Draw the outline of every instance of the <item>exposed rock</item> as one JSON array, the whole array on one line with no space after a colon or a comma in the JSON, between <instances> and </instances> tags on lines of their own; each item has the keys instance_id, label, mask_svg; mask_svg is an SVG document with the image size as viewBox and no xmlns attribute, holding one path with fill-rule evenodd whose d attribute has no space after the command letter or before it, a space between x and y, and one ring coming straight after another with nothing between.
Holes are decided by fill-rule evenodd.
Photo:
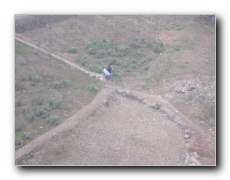
<instances>
[{"instance_id":1,"label":"exposed rock","mask_svg":"<svg viewBox=\"0 0 230 180\"><path fill-rule=\"evenodd\" d=\"M193 156L191 157L190 158L190 162L195 163L197 165L201 165L201 163Z\"/></svg>"},{"instance_id":2,"label":"exposed rock","mask_svg":"<svg viewBox=\"0 0 230 180\"><path fill-rule=\"evenodd\" d=\"M184 138L189 139L190 137L190 135L189 134L186 134L185 133Z\"/></svg>"}]
</instances>

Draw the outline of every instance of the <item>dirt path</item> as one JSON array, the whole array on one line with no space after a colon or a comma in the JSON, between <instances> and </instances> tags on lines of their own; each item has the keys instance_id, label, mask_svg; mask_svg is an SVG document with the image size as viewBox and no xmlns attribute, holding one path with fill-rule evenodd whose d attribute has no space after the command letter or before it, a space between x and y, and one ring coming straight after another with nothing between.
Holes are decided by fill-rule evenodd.
<instances>
[{"instance_id":1,"label":"dirt path","mask_svg":"<svg viewBox=\"0 0 230 180\"><path fill-rule=\"evenodd\" d=\"M20 34L16 34L15 36L15 40L20 42L30 47L35 49L52 57L67 64L73 68L75 68L88 75L92 77L96 77L102 80L103 78L104 77L100 74L96 73L94 73L83 68L75 64L70 61L59 56L55 54L50 52L48 48L47 49L47 50L44 49L39 47L34 44L30 43L27 39Z\"/></svg>"},{"instance_id":2,"label":"dirt path","mask_svg":"<svg viewBox=\"0 0 230 180\"><path fill-rule=\"evenodd\" d=\"M187 119L174 107L165 101L157 99L157 97L150 98L143 94L126 90L113 84L107 84L105 88L100 92L92 102L63 123L16 151L16 164L39 165L100 165L190 165L213 164L215 160L212 152L208 151L213 142L199 129ZM102 78L100 74L90 72L77 65L46 50L39 48L16 35L15 39L21 42L71 66L91 76Z\"/></svg>"}]
</instances>

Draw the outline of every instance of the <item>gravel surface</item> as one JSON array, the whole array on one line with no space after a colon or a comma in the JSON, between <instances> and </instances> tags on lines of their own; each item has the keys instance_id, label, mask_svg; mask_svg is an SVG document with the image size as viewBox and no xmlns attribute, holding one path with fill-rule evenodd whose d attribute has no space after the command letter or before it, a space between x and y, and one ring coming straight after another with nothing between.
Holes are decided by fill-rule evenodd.
<instances>
[{"instance_id":1,"label":"gravel surface","mask_svg":"<svg viewBox=\"0 0 230 180\"><path fill-rule=\"evenodd\" d=\"M28 159L23 161L22 164L33 165L167 165L183 165L186 152L185 143L182 130L159 111L154 110L136 101L131 100L113 92L114 93L107 93L112 90L104 90L103 95L107 94L106 98L98 98L88 107L90 110L83 120L76 126L75 121L72 121L72 128L68 131L67 135L57 135L57 137L46 142L39 151L34 152ZM58 134L58 130L52 130L57 134ZM70 125L70 120L68 125Z\"/></svg>"}]
</instances>

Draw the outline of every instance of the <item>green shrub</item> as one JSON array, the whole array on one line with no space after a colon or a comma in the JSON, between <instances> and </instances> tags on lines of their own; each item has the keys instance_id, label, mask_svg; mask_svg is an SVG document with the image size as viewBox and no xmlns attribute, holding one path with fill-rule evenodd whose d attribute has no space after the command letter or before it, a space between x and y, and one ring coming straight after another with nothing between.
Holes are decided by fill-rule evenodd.
<instances>
[{"instance_id":1,"label":"green shrub","mask_svg":"<svg viewBox=\"0 0 230 180\"><path fill-rule=\"evenodd\" d=\"M18 107L23 105L24 104L20 101L22 100L16 99L15 102L15 106Z\"/></svg>"},{"instance_id":2,"label":"green shrub","mask_svg":"<svg viewBox=\"0 0 230 180\"><path fill-rule=\"evenodd\" d=\"M146 90L150 90L151 86L151 79L149 78L145 78L144 82L145 80L145 82L143 86L141 87Z\"/></svg>"},{"instance_id":3,"label":"green shrub","mask_svg":"<svg viewBox=\"0 0 230 180\"><path fill-rule=\"evenodd\" d=\"M90 61L87 57L81 57L75 60L75 61L82 65L83 66L88 66Z\"/></svg>"},{"instance_id":4,"label":"green shrub","mask_svg":"<svg viewBox=\"0 0 230 180\"><path fill-rule=\"evenodd\" d=\"M112 75L114 77L119 77L120 75L120 74L119 70L113 70Z\"/></svg>"},{"instance_id":5,"label":"green shrub","mask_svg":"<svg viewBox=\"0 0 230 180\"><path fill-rule=\"evenodd\" d=\"M78 51L77 47L72 47L74 46L71 47L66 51L72 54L74 54L78 53Z\"/></svg>"},{"instance_id":6,"label":"green shrub","mask_svg":"<svg viewBox=\"0 0 230 180\"><path fill-rule=\"evenodd\" d=\"M99 62L96 64L89 64L88 67L91 71L98 73L101 73L103 69L105 66L105 64Z\"/></svg>"},{"instance_id":7,"label":"green shrub","mask_svg":"<svg viewBox=\"0 0 230 180\"><path fill-rule=\"evenodd\" d=\"M127 70L130 74L132 72L138 67L137 64L133 64L133 63L129 65L127 69Z\"/></svg>"},{"instance_id":8,"label":"green shrub","mask_svg":"<svg viewBox=\"0 0 230 180\"><path fill-rule=\"evenodd\" d=\"M23 89L24 88L22 84L20 83L15 83L15 90L18 91Z\"/></svg>"},{"instance_id":9,"label":"green shrub","mask_svg":"<svg viewBox=\"0 0 230 180\"><path fill-rule=\"evenodd\" d=\"M52 109L61 109L62 102L58 100L49 100L48 103L49 108Z\"/></svg>"},{"instance_id":10,"label":"green shrub","mask_svg":"<svg viewBox=\"0 0 230 180\"><path fill-rule=\"evenodd\" d=\"M67 88L69 86L69 82L65 80L64 80L60 82L56 81L55 80L52 84L53 87L57 89L60 88Z\"/></svg>"},{"instance_id":11,"label":"green shrub","mask_svg":"<svg viewBox=\"0 0 230 180\"><path fill-rule=\"evenodd\" d=\"M45 98L40 95L39 96L32 98L31 102L34 106L39 105L40 105L44 104L45 100Z\"/></svg>"},{"instance_id":12,"label":"green shrub","mask_svg":"<svg viewBox=\"0 0 230 180\"><path fill-rule=\"evenodd\" d=\"M147 66L143 69L146 71L151 67Z\"/></svg>"},{"instance_id":13,"label":"green shrub","mask_svg":"<svg viewBox=\"0 0 230 180\"><path fill-rule=\"evenodd\" d=\"M48 105L39 105L35 107L35 112L36 116L41 117L39 118L46 119L49 115L49 111L51 110Z\"/></svg>"},{"instance_id":14,"label":"green shrub","mask_svg":"<svg viewBox=\"0 0 230 180\"><path fill-rule=\"evenodd\" d=\"M95 40L94 42L89 43L87 46L87 50L90 55L94 55L97 54L99 45L98 44Z\"/></svg>"},{"instance_id":15,"label":"green shrub","mask_svg":"<svg viewBox=\"0 0 230 180\"><path fill-rule=\"evenodd\" d=\"M134 58L139 60L143 58L144 56L145 58L145 54L143 52L139 51L138 51L134 54Z\"/></svg>"},{"instance_id":16,"label":"green shrub","mask_svg":"<svg viewBox=\"0 0 230 180\"><path fill-rule=\"evenodd\" d=\"M147 46L149 48L153 49L153 51L157 53L161 53L163 50L164 46L162 42L161 41L157 41L155 40L150 42L149 42Z\"/></svg>"},{"instance_id":17,"label":"green shrub","mask_svg":"<svg viewBox=\"0 0 230 180\"><path fill-rule=\"evenodd\" d=\"M47 120L48 124L55 126L57 126L59 123L59 121L57 117L55 116L50 116Z\"/></svg>"},{"instance_id":18,"label":"green shrub","mask_svg":"<svg viewBox=\"0 0 230 180\"><path fill-rule=\"evenodd\" d=\"M22 139L27 140L31 139L32 137L32 136L31 132L25 131L24 133L23 131Z\"/></svg>"},{"instance_id":19,"label":"green shrub","mask_svg":"<svg viewBox=\"0 0 230 180\"><path fill-rule=\"evenodd\" d=\"M23 144L23 140L20 138L16 137L15 141L15 145L18 146L22 145Z\"/></svg>"},{"instance_id":20,"label":"green shrub","mask_svg":"<svg viewBox=\"0 0 230 180\"><path fill-rule=\"evenodd\" d=\"M54 76L52 75L46 75L45 77L46 81L48 81L49 82L54 80Z\"/></svg>"},{"instance_id":21,"label":"green shrub","mask_svg":"<svg viewBox=\"0 0 230 180\"><path fill-rule=\"evenodd\" d=\"M178 24L180 25L176 25L176 29L179 31L183 30L187 25L185 24Z\"/></svg>"},{"instance_id":22,"label":"green shrub","mask_svg":"<svg viewBox=\"0 0 230 180\"><path fill-rule=\"evenodd\" d=\"M95 93L99 90L98 86L95 84L91 84L93 85L89 85L88 87L90 91L90 92Z\"/></svg>"},{"instance_id":23,"label":"green shrub","mask_svg":"<svg viewBox=\"0 0 230 180\"><path fill-rule=\"evenodd\" d=\"M144 38L136 38L130 43L130 47L134 49L142 47L147 47L148 40L147 40Z\"/></svg>"},{"instance_id":24,"label":"green shrub","mask_svg":"<svg viewBox=\"0 0 230 180\"><path fill-rule=\"evenodd\" d=\"M17 132L22 130L24 126L22 123L20 123L16 122L15 125L15 131Z\"/></svg>"},{"instance_id":25,"label":"green shrub","mask_svg":"<svg viewBox=\"0 0 230 180\"><path fill-rule=\"evenodd\" d=\"M27 110L24 110L24 114L27 120L27 121L32 122L35 118L35 116L33 112L32 113L29 109L25 109Z\"/></svg>"},{"instance_id":26,"label":"green shrub","mask_svg":"<svg viewBox=\"0 0 230 180\"><path fill-rule=\"evenodd\" d=\"M23 61L19 64L22 66L23 66L27 65L27 61Z\"/></svg>"},{"instance_id":27,"label":"green shrub","mask_svg":"<svg viewBox=\"0 0 230 180\"><path fill-rule=\"evenodd\" d=\"M37 72L31 72L29 75L29 80L33 81L35 83L40 81L40 77Z\"/></svg>"},{"instance_id":28,"label":"green shrub","mask_svg":"<svg viewBox=\"0 0 230 180\"><path fill-rule=\"evenodd\" d=\"M111 41L107 39L103 39L103 40L94 41L88 44L87 47L87 52L91 55L97 55L97 58L102 58L106 55L107 55L111 54L113 50L112 46L112 42Z\"/></svg>"},{"instance_id":29,"label":"green shrub","mask_svg":"<svg viewBox=\"0 0 230 180\"><path fill-rule=\"evenodd\" d=\"M115 57L123 57L127 55L128 53L129 55L130 49L128 46L122 45L123 46L119 46L115 48L115 50L112 55Z\"/></svg>"}]
</instances>

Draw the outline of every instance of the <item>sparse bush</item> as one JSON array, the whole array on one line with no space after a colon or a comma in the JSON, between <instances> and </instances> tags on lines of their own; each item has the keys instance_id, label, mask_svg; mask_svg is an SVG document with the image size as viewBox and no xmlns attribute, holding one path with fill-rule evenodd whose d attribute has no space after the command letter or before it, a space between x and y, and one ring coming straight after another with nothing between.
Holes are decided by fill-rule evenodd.
<instances>
[{"instance_id":1,"label":"sparse bush","mask_svg":"<svg viewBox=\"0 0 230 180\"><path fill-rule=\"evenodd\" d=\"M35 83L40 81L40 77L37 72L31 72L29 75L29 80L33 81Z\"/></svg>"},{"instance_id":2,"label":"sparse bush","mask_svg":"<svg viewBox=\"0 0 230 180\"><path fill-rule=\"evenodd\" d=\"M27 140L31 139L32 137L32 136L31 132L25 131L24 133L23 131L22 139Z\"/></svg>"},{"instance_id":3,"label":"sparse bush","mask_svg":"<svg viewBox=\"0 0 230 180\"><path fill-rule=\"evenodd\" d=\"M50 109L61 109L61 106L62 102L58 100L49 100L48 105Z\"/></svg>"},{"instance_id":4,"label":"sparse bush","mask_svg":"<svg viewBox=\"0 0 230 180\"><path fill-rule=\"evenodd\" d=\"M93 71L97 73L101 73L103 69L105 66L105 65L102 60L97 60L99 61L95 64L88 64L87 68L88 67L91 71Z\"/></svg>"},{"instance_id":5,"label":"sparse bush","mask_svg":"<svg viewBox=\"0 0 230 180\"><path fill-rule=\"evenodd\" d=\"M16 99L15 102L15 106L18 107L23 105L24 104L20 101L22 100Z\"/></svg>"},{"instance_id":6,"label":"sparse bush","mask_svg":"<svg viewBox=\"0 0 230 180\"><path fill-rule=\"evenodd\" d=\"M112 74L113 77L119 77L120 75L120 74L119 70L114 70Z\"/></svg>"},{"instance_id":7,"label":"sparse bush","mask_svg":"<svg viewBox=\"0 0 230 180\"><path fill-rule=\"evenodd\" d=\"M56 81L55 81L51 84L54 88L58 89L59 88L67 88L69 85L68 81L64 80L60 82Z\"/></svg>"},{"instance_id":8,"label":"sparse bush","mask_svg":"<svg viewBox=\"0 0 230 180\"><path fill-rule=\"evenodd\" d=\"M139 51L138 51L134 54L134 58L138 60L142 59L144 56L145 58L145 54L143 52Z\"/></svg>"},{"instance_id":9,"label":"sparse bush","mask_svg":"<svg viewBox=\"0 0 230 180\"><path fill-rule=\"evenodd\" d=\"M22 84L20 83L15 83L15 90L18 91L23 89L24 88Z\"/></svg>"},{"instance_id":10,"label":"sparse bush","mask_svg":"<svg viewBox=\"0 0 230 180\"><path fill-rule=\"evenodd\" d=\"M130 73L134 71L137 67L137 64L132 64L134 63L131 64L128 66L127 71Z\"/></svg>"},{"instance_id":11,"label":"sparse bush","mask_svg":"<svg viewBox=\"0 0 230 180\"><path fill-rule=\"evenodd\" d=\"M46 75L45 77L46 81L48 81L49 82L54 80L54 76L50 75Z\"/></svg>"},{"instance_id":12,"label":"sparse bush","mask_svg":"<svg viewBox=\"0 0 230 180\"><path fill-rule=\"evenodd\" d=\"M94 41L92 42L87 45L87 50L90 55L97 55L97 58L102 58L106 55L107 55L111 54L113 50L112 46L112 42L111 41L107 39L102 39L104 40Z\"/></svg>"},{"instance_id":13,"label":"sparse bush","mask_svg":"<svg viewBox=\"0 0 230 180\"><path fill-rule=\"evenodd\" d=\"M127 55L130 51L130 48L128 46L122 45L123 46L116 47L115 50L112 55L115 57L123 57Z\"/></svg>"},{"instance_id":14,"label":"sparse bush","mask_svg":"<svg viewBox=\"0 0 230 180\"><path fill-rule=\"evenodd\" d=\"M38 105L42 105L45 101L45 98L40 95L41 96L39 96L32 98L31 102L34 106Z\"/></svg>"},{"instance_id":15,"label":"sparse bush","mask_svg":"<svg viewBox=\"0 0 230 180\"><path fill-rule=\"evenodd\" d=\"M95 84L91 84L93 85L89 85L88 87L90 91L91 92L96 93L99 89L97 85Z\"/></svg>"},{"instance_id":16,"label":"sparse bush","mask_svg":"<svg viewBox=\"0 0 230 180\"><path fill-rule=\"evenodd\" d=\"M147 40L144 38L138 38L134 39L130 44L130 47L134 49L142 47L147 47L148 40Z\"/></svg>"},{"instance_id":17,"label":"sparse bush","mask_svg":"<svg viewBox=\"0 0 230 180\"><path fill-rule=\"evenodd\" d=\"M97 54L98 50L98 43L96 41L89 43L87 46L87 50L90 55L94 55Z\"/></svg>"},{"instance_id":18,"label":"sparse bush","mask_svg":"<svg viewBox=\"0 0 230 180\"><path fill-rule=\"evenodd\" d=\"M81 57L75 60L75 61L79 63L83 66L88 66L90 61L87 57Z\"/></svg>"},{"instance_id":19,"label":"sparse bush","mask_svg":"<svg viewBox=\"0 0 230 180\"><path fill-rule=\"evenodd\" d=\"M22 66L23 66L27 65L27 61L23 61L19 64Z\"/></svg>"},{"instance_id":20,"label":"sparse bush","mask_svg":"<svg viewBox=\"0 0 230 180\"><path fill-rule=\"evenodd\" d=\"M78 53L78 51L77 47L72 47L74 46L71 47L66 51L72 54L74 54Z\"/></svg>"},{"instance_id":21,"label":"sparse bush","mask_svg":"<svg viewBox=\"0 0 230 180\"><path fill-rule=\"evenodd\" d=\"M57 117L55 116L50 116L47 120L48 124L55 126L57 126L59 123L59 121Z\"/></svg>"},{"instance_id":22,"label":"sparse bush","mask_svg":"<svg viewBox=\"0 0 230 180\"><path fill-rule=\"evenodd\" d=\"M181 25L177 25L176 28L179 32L180 31L183 30L186 26L186 24L179 24Z\"/></svg>"},{"instance_id":23,"label":"sparse bush","mask_svg":"<svg viewBox=\"0 0 230 180\"><path fill-rule=\"evenodd\" d=\"M16 147L17 146L21 146L23 144L23 140L20 138L16 137L15 142Z\"/></svg>"},{"instance_id":24,"label":"sparse bush","mask_svg":"<svg viewBox=\"0 0 230 180\"><path fill-rule=\"evenodd\" d=\"M15 125L15 131L17 131L17 132L22 130L24 126L22 123L20 123L16 122Z\"/></svg>"},{"instance_id":25,"label":"sparse bush","mask_svg":"<svg viewBox=\"0 0 230 180\"><path fill-rule=\"evenodd\" d=\"M164 46L162 42L161 41L157 41L155 40L150 42L149 42L147 46L149 48L153 49L153 51L157 53L161 53L163 50Z\"/></svg>"},{"instance_id":26,"label":"sparse bush","mask_svg":"<svg viewBox=\"0 0 230 180\"><path fill-rule=\"evenodd\" d=\"M146 90L150 90L151 86L151 79L149 78L145 78L145 82L143 86L141 87Z\"/></svg>"},{"instance_id":27,"label":"sparse bush","mask_svg":"<svg viewBox=\"0 0 230 180\"><path fill-rule=\"evenodd\" d=\"M49 115L49 113L50 109L48 105L39 105L35 107L35 112L36 116L41 117L39 118L46 119Z\"/></svg>"},{"instance_id":28,"label":"sparse bush","mask_svg":"<svg viewBox=\"0 0 230 180\"><path fill-rule=\"evenodd\" d=\"M143 69L146 71L151 67L147 66Z\"/></svg>"},{"instance_id":29,"label":"sparse bush","mask_svg":"<svg viewBox=\"0 0 230 180\"><path fill-rule=\"evenodd\" d=\"M35 117L34 113L29 110L30 109L25 109L24 112L25 116L27 120L27 121L32 122L35 118Z\"/></svg>"}]
</instances>

